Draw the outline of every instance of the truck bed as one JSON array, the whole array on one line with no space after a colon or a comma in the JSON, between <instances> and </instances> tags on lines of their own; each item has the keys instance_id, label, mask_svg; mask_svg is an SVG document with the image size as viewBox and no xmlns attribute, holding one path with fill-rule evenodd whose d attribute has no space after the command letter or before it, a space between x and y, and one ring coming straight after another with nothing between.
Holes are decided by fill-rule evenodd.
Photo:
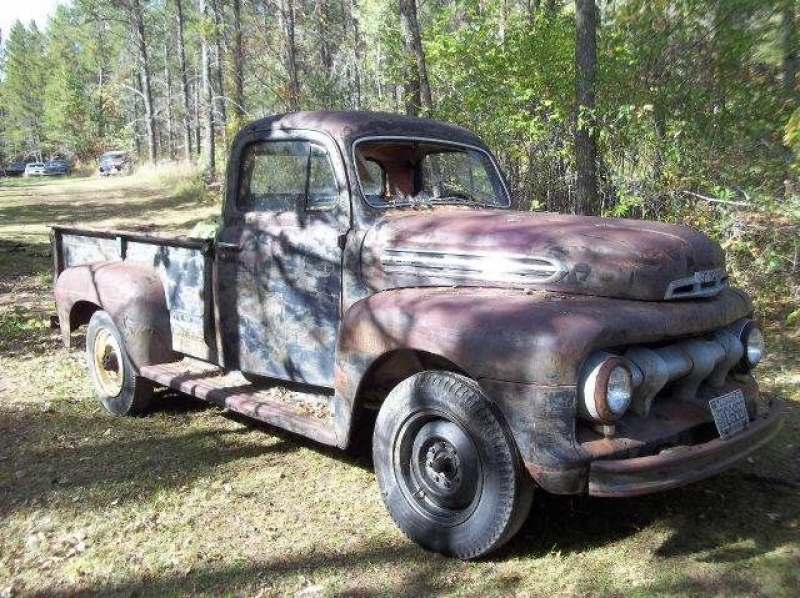
<instances>
[{"instance_id":1,"label":"truck bed","mask_svg":"<svg viewBox=\"0 0 800 598\"><path fill-rule=\"evenodd\" d=\"M212 294L212 261L210 256L211 242L174 236L152 235L124 231L54 226L52 230L54 265L56 279L66 268L104 261L123 261L153 267L164 285L169 312L174 351L213 362L217 361Z\"/></svg>"}]
</instances>

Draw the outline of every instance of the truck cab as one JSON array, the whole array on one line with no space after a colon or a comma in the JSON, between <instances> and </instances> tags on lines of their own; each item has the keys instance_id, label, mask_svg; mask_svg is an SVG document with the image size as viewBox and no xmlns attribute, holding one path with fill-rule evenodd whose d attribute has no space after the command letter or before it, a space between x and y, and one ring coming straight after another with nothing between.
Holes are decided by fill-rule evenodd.
<instances>
[{"instance_id":1,"label":"truck cab","mask_svg":"<svg viewBox=\"0 0 800 598\"><path fill-rule=\"evenodd\" d=\"M535 488L557 494L632 496L676 487L722 471L767 442L779 428L780 404L760 398L753 372L764 346L749 297L729 285L722 249L705 235L685 227L650 222L516 211L498 163L481 139L465 129L437 121L383 113L323 111L269 117L244 126L231 145L220 226L215 238L207 241L55 227L56 301L65 343L74 329L88 323L86 355L99 397L111 413L121 415L145 409L155 385L168 386L329 445L348 449L364 431L370 432L378 486L392 517L408 536L425 547L464 559L485 555L512 537L527 515Z\"/></svg>"}]
</instances>

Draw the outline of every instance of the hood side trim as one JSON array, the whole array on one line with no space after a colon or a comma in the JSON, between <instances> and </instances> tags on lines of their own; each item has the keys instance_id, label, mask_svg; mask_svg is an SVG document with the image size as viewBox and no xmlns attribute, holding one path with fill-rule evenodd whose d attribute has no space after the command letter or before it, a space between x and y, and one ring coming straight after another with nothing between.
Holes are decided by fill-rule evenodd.
<instances>
[{"instance_id":1,"label":"hood side trim","mask_svg":"<svg viewBox=\"0 0 800 598\"><path fill-rule=\"evenodd\" d=\"M387 248L381 254L381 264L387 273L409 275L424 277L434 276L448 279L472 279L490 282L499 282L522 285L533 284L539 285L556 282L566 276L568 268L564 262L555 258L536 255L529 256L525 255L475 251L459 252L401 248Z\"/></svg>"}]
</instances>

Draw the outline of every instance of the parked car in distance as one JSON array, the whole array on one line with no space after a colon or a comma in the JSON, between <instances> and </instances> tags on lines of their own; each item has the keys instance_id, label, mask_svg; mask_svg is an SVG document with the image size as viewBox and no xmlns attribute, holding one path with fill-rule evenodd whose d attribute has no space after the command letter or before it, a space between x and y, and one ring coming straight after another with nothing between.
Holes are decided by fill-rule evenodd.
<instances>
[{"instance_id":1,"label":"parked car in distance","mask_svg":"<svg viewBox=\"0 0 800 598\"><path fill-rule=\"evenodd\" d=\"M70 168L68 160L58 159L56 160L52 160L45 163L45 170L47 175L65 175L69 174Z\"/></svg>"},{"instance_id":2,"label":"parked car in distance","mask_svg":"<svg viewBox=\"0 0 800 598\"><path fill-rule=\"evenodd\" d=\"M47 174L46 168L44 163L40 162L34 162L26 164L24 171L23 176L27 177L30 176L43 176Z\"/></svg>"},{"instance_id":3,"label":"parked car in distance","mask_svg":"<svg viewBox=\"0 0 800 598\"><path fill-rule=\"evenodd\" d=\"M131 163L129 155L126 151L117 150L104 153L99 160L99 172L101 176L108 176L112 174L121 174L128 173L131 167Z\"/></svg>"},{"instance_id":4,"label":"parked car in distance","mask_svg":"<svg viewBox=\"0 0 800 598\"><path fill-rule=\"evenodd\" d=\"M5 169L6 176L22 176L24 173L26 165L20 162L13 162L8 165Z\"/></svg>"}]
</instances>

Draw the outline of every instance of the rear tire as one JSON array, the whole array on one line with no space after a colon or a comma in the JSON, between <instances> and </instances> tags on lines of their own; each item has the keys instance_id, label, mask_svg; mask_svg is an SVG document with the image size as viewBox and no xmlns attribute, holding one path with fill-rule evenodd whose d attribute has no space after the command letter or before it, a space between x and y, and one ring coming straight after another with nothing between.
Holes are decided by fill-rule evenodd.
<instances>
[{"instance_id":1,"label":"rear tire","mask_svg":"<svg viewBox=\"0 0 800 598\"><path fill-rule=\"evenodd\" d=\"M126 352L124 342L118 329L106 311L98 310L91 316L86 335L86 360L96 393L105 409L114 416L122 416L140 412L147 408L153 395L153 383L138 375Z\"/></svg>"},{"instance_id":2,"label":"rear tire","mask_svg":"<svg viewBox=\"0 0 800 598\"><path fill-rule=\"evenodd\" d=\"M476 382L461 375L444 371L425 371L409 377L392 390L379 411L373 438L373 459L382 498L395 522L410 539L426 548L462 559L478 558L498 548L516 533L529 512L532 495L532 483L523 468L513 440L496 408L485 396Z\"/></svg>"}]
</instances>

